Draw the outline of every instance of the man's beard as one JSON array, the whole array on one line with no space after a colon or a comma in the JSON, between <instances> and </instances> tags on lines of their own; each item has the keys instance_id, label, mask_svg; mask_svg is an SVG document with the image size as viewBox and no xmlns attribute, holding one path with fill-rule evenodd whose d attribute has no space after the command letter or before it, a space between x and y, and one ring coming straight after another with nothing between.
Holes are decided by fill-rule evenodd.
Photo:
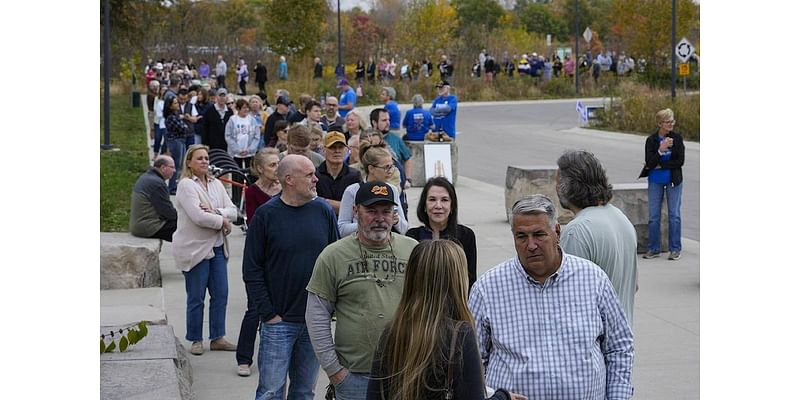
<instances>
[{"instance_id":1,"label":"man's beard","mask_svg":"<svg viewBox=\"0 0 800 400\"><path fill-rule=\"evenodd\" d=\"M375 230L371 229L372 227L369 228L363 232L364 237L369 240L375 242L382 242L386 240L390 235L391 229L388 225L384 225L385 230Z\"/></svg>"}]
</instances>

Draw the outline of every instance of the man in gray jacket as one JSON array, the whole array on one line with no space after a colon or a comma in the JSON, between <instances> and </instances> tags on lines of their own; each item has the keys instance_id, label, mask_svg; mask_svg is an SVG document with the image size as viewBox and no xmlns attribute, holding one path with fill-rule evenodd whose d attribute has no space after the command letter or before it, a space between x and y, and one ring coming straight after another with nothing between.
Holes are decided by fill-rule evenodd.
<instances>
[{"instance_id":1,"label":"man in gray jacket","mask_svg":"<svg viewBox=\"0 0 800 400\"><path fill-rule=\"evenodd\" d=\"M131 211L129 225L129 230L133 236L148 238L159 238L170 242L177 226L177 212L170 200L168 189L165 181L171 178L175 172L175 163L169 155L159 155L151 168L139 177L133 188L131 199Z\"/></svg>"}]
</instances>

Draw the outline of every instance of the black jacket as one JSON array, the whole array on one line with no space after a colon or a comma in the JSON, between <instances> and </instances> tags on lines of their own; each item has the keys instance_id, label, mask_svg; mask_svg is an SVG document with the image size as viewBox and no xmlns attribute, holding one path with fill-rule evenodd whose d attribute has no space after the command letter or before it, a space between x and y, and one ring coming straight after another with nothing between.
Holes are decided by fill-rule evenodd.
<instances>
[{"instance_id":1,"label":"black jacket","mask_svg":"<svg viewBox=\"0 0 800 400\"><path fill-rule=\"evenodd\" d=\"M668 161L660 161L660 156L658 153L659 143L658 132L651 135L646 139L645 148L645 164L639 176L640 178L648 176L650 171L658 167L671 170L671 180L674 187L682 183L682 167L684 163L685 151L684 143L681 134L671 131L665 135L673 139L672 153Z\"/></svg>"},{"instance_id":2,"label":"black jacket","mask_svg":"<svg viewBox=\"0 0 800 400\"><path fill-rule=\"evenodd\" d=\"M202 132L202 143L208 145L210 149L219 149L227 151L227 143L225 139L225 127L229 119L234 114L229 108L221 119L215 105L211 104L206 109L201 120L204 125L204 128Z\"/></svg>"},{"instance_id":3,"label":"black jacket","mask_svg":"<svg viewBox=\"0 0 800 400\"><path fill-rule=\"evenodd\" d=\"M257 64L257 65L254 70L255 74L255 81L258 82L265 82L268 80L267 75L267 70L265 66L261 64Z\"/></svg>"}]
</instances>

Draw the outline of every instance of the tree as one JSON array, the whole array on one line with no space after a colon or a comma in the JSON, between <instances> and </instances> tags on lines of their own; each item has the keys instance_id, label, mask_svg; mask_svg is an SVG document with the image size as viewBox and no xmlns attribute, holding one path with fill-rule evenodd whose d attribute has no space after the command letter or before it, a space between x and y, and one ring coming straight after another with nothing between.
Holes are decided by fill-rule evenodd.
<instances>
[{"instance_id":1,"label":"tree","mask_svg":"<svg viewBox=\"0 0 800 400\"><path fill-rule=\"evenodd\" d=\"M292 1L270 0L265 7L263 23L263 32L265 41L272 51L279 54L294 55L309 55L313 53L321 39L326 17L329 12L328 5L325 0L302 0Z\"/></svg>"},{"instance_id":2,"label":"tree","mask_svg":"<svg viewBox=\"0 0 800 400\"><path fill-rule=\"evenodd\" d=\"M425 57L430 57L439 52L447 53L452 50L455 42L455 35L458 22L455 8L451 6L447 0L411 0L399 23L405 28L397 32L397 37L394 43L394 49L399 49L410 59L421 59Z\"/></svg>"},{"instance_id":3,"label":"tree","mask_svg":"<svg viewBox=\"0 0 800 400\"><path fill-rule=\"evenodd\" d=\"M366 61L369 55L375 52L375 44L380 42L380 31L377 25L373 19L367 15L361 15L356 15L350 18L351 33L347 37L345 49L349 60L354 61L360 59Z\"/></svg>"},{"instance_id":4,"label":"tree","mask_svg":"<svg viewBox=\"0 0 800 400\"><path fill-rule=\"evenodd\" d=\"M490 31L497 27L500 19L504 15L504 10L496 0L452 0L452 4L456 9L458 13L459 27L460 31L464 32L474 26L484 26L486 30Z\"/></svg>"},{"instance_id":5,"label":"tree","mask_svg":"<svg viewBox=\"0 0 800 400\"><path fill-rule=\"evenodd\" d=\"M670 62L672 50L671 37L672 0L614 0L609 18L611 25L610 34L620 41L630 54L648 57L652 63ZM699 5L690 0L678 0L676 12L676 34L678 38L689 35L699 27Z\"/></svg>"},{"instance_id":6,"label":"tree","mask_svg":"<svg viewBox=\"0 0 800 400\"><path fill-rule=\"evenodd\" d=\"M518 11L520 20L528 32L533 32L545 35L550 34L559 40L568 40L570 30L564 20L558 17L554 14L550 5L531 3Z\"/></svg>"}]
</instances>

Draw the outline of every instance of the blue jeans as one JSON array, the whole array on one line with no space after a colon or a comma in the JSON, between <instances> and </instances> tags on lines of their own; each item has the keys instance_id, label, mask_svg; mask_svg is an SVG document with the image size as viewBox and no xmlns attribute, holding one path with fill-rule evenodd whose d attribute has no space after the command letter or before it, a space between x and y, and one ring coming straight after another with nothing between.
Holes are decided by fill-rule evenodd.
<instances>
[{"instance_id":1,"label":"blue jeans","mask_svg":"<svg viewBox=\"0 0 800 400\"><path fill-rule=\"evenodd\" d=\"M156 156L162 153L166 148L165 144L162 146L164 140L164 136L166 129L159 128L156 123L153 128L155 133L154 137L153 152Z\"/></svg>"},{"instance_id":2,"label":"blue jeans","mask_svg":"<svg viewBox=\"0 0 800 400\"><path fill-rule=\"evenodd\" d=\"M282 400L284 396L286 379L288 372L290 383L287 400L294 400L304 399L313 400L315 387L320 365L315 355L305 323L294 323L282 321L274 324L261 323L261 338L259 352L259 382L256 394L256 400Z\"/></svg>"},{"instance_id":3,"label":"blue jeans","mask_svg":"<svg viewBox=\"0 0 800 400\"><path fill-rule=\"evenodd\" d=\"M649 210L648 233L648 250L654 252L661 252L661 211L665 192L666 192L668 216L669 251L681 251L681 218L680 211L682 191L682 183L676 186L669 184L660 184L648 182L648 206Z\"/></svg>"},{"instance_id":4,"label":"blue jeans","mask_svg":"<svg viewBox=\"0 0 800 400\"><path fill-rule=\"evenodd\" d=\"M345 379L337 385L335 385L336 400L362 400L367 398L367 389L369 378L369 374L361 374L349 372Z\"/></svg>"},{"instance_id":5,"label":"blue jeans","mask_svg":"<svg viewBox=\"0 0 800 400\"><path fill-rule=\"evenodd\" d=\"M170 194L174 194L176 191L178 178L181 172L183 159L186 152L186 142L185 138L178 138L174 139L166 139L166 145L175 163L175 172L169 181L169 190Z\"/></svg>"},{"instance_id":6,"label":"blue jeans","mask_svg":"<svg viewBox=\"0 0 800 400\"><path fill-rule=\"evenodd\" d=\"M186 321L186 341L202 341L205 293L207 289L210 296L209 315L209 339L213 340L225 336L226 331L225 326L226 312L228 293L227 268L227 260L224 255L223 245L213 248L214 258L203 260L188 272L183 272L187 296Z\"/></svg>"},{"instance_id":7,"label":"blue jeans","mask_svg":"<svg viewBox=\"0 0 800 400\"><path fill-rule=\"evenodd\" d=\"M242 319L236 353L237 365L243 364L252 365L253 361L254 348L256 336L260 322L257 307L252 296L247 295L247 309Z\"/></svg>"}]
</instances>

